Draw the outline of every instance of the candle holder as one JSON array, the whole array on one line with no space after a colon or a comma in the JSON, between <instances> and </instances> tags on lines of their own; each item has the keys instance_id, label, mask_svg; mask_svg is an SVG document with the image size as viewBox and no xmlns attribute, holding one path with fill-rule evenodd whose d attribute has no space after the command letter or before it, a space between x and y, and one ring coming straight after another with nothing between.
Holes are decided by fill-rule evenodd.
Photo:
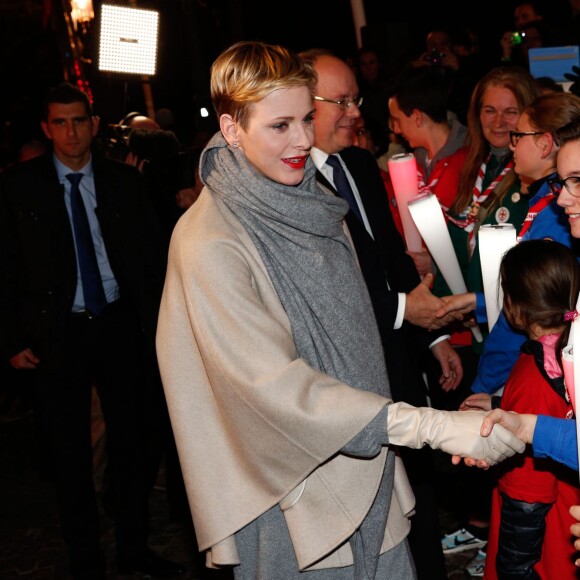
<instances>
[{"instance_id":1,"label":"candle holder","mask_svg":"<svg viewBox=\"0 0 580 580\"><path fill-rule=\"evenodd\" d=\"M441 207L435 195L431 193L423 194L408 202L408 207L415 224L438 268L453 294L464 294L467 290L456 255L454 250ZM483 342L483 337L478 325L470 328L474 337L477 342Z\"/></svg>"}]
</instances>

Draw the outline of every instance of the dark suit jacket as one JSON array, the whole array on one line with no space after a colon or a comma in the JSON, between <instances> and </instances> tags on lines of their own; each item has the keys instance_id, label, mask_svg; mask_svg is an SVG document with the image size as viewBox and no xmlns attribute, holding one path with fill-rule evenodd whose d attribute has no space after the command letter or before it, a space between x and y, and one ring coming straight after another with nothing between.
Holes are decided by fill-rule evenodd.
<instances>
[{"instance_id":1,"label":"dark suit jacket","mask_svg":"<svg viewBox=\"0 0 580 580\"><path fill-rule=\"evenodd\" d=\"M64 187L59 183L51 153L10 168L0 174L0 346L2 354L8 358L28 347L39 356L46 356L49 346L55 344L71 311L77 282L76 263L72 230L64 200ZM141 177L137 169L128 165L93 155L93 166L97 203L96 211L111 267L118 283L122 301L133 306L144 331L153 341L165 268L164 247L159 238L159 227L144 194Z\"/></svg>"},{"instance_id":2,"label":"dark suit jacket","mask_svg":"<svg viewBox=\"0 0 580 580\"><path fill-rule=\"evenodd\" d=\"M424 384L420 371L428 354L428 345L444 332L431 332L406 322L397 330L393 329L399 302L398 292L408 293L420 283L420 278L413 261L406 252L404 242L394 224L383 182L375 159L368 151L353 146L342 151L340 155L356 183L374 238L370 236L352 211L347 212L346 220L369 292L383 343L393 398L417 405L426 405ZM318 180L333 191L334 189L319 171ZM411 381L415 386L410 388Z\"/></svg>"}]
</instances>

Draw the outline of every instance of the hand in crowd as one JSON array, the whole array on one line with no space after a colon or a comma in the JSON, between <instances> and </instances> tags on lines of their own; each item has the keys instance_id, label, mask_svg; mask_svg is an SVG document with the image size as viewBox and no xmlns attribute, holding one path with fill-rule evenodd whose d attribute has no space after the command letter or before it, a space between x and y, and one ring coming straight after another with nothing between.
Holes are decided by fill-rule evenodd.
<instances>
[{"instance_id":1,"label":"hand in crowd","mask_svg":"<svg viewBox=\"0 0 580 580\"><path fill-rule=\"evenodd\" d=\"M460 68L459 58L452 52L443 52L435 54L431 51L426 51L420 55L418 59L412 61L412 66L418 67L419 66L441 66L450 68L456 71Z\"/></svg>"},{"instance_id":2,"label":"hand in crowd","mask_svg":"<svg viewBox=\"0 0 580 580\"><path fill-rule=\"evenodd\" d=\"M464 411L471 410L475 410L492 411L492 400L490 395L486 393L475 393L466 398L460 405L459 410Z\"/></svg>"},{"instance_id":3,"label":"hand in crowd","mask_svg":"<svg viewBox=\"0 0 580 580\"><path fill-rule=\"evenodd\" d=\"M461 320L463 319L463 315L472 312L476 307L476 295L473 291L466 293L446 296L441 298L444 305L440 310L436 312L436 317L445 317L452 313L456 313L456 319Z\"/></svg>"},{"instance_id":4,"label":"hand in crowd","mask_svg":"<svg viewBox=\"0 0 580 580\"><path fill-rule=\"evenodd\" d=\"M19 370L28 369L35 369L40 361L32 351L30 348L28 348L11 357L9 360L10 365L15 369Z\"/></svg>"},{"instance_id":5,"label":"hand in crowd","mask_svg":"<svg viewBox=\"0 0 580 580\"><path fill-rule=\"evenodd\" d=\"M433 264L430 253L426 249L419 252L407 251L407 254L413 259L416 268L419 274L422 278L426 275L433 272Z\"/></svg>"},{"instance_id":6,"label":"hand in crowd","mask_svg":"<svg viewBox=\"0 0 580 580\"><path fill-rule=\"evenodd\" d=\"M433 330L441 328L447 325L452 321L463 319L462 314L451 310L439 316L437 314L446 309L445 304L442 299L435 296L431 293L430 288L433 282L433 274L427 274L418 286L406 295L405 320L429 330Z\"/></svg>"},{"instance_id":7,"label":"hand in crowd","mask_svg":"<svg viewBox=\"0 0 580 580\"><path fill-rule=\"evenodd\" d=\"M455 71L459 70L460 66L459 59L454 53L450 52L444 52L442 60L441 65L445 67L453 69Z\"/></svg>"},{"instance_id":8,"label":"hand in crowd","mask_svg":"<svg viewBox=\"0 0 580 580\"><path fill-rule=\"evenodd\" d=\"M580 505L575 505L570 508L570 513L575 519L580 521ZM580 523L574 523L570 529L571 533L577 538L580 538ZM580 550L580 539L576 539L574 542L574 546L576 550ZM575 561L576 566L580 567L580 558Z\"/></svg>"},{"instance_id":9,"label":"hand in crowd","mask_svg":"<svg viewBox=\"0 0 580 580\"><path fill-rule=\"evenodd\" d=\"M137 168L141 173L144 167L148 160L146 159L140 159L134 152L129 152L125 158L125 163L133 166Z\"/></svg>"},{"instance_id":10,"label":"hand in crowd","mask_svg":"<svg viewBox=\"0 0 580 580\"><path fill-rule=\"evenodd\" d=\"M443 391L447 392L456 389L463 377L463 370L461 360L455 349L451 345L448 339L440 341L431 348L432 353L441 366L442 374L439 380L439 383Z\"/></svg>"},{"instance_id":11,"label":"hand in crowd","mask_svg":"<svg viewBox=\"0 0 580 580\"><path fill-rule=\"evenodd\" d=\"M513 46L512 41L513 31L505 31L500 39L500 44L502 52L502 58L506 59L506 60L511 58L513 50Z\"/></svg>"}]
</instances>

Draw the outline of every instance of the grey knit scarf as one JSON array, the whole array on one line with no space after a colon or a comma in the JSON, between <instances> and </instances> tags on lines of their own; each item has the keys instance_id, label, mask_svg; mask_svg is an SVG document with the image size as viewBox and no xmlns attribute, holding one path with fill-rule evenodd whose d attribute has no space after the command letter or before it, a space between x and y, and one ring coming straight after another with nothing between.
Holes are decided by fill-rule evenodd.
<instances>
[{"instance_id":1,"label":"grey knit scarf","mask_svg":"<svg viewBox=\"0 0 580 580\"><path fill-rule=\"evenodd\" d=\"M210 141L201 156L200 173L202 180L226 205L244 225L261 257L289 319L298 354L313 367L354 387L390 397L381 343L366 285L356 262L355 253L343 231L342 220L348 209L347 202L336 196L325 194L316 183L314 164L308 160L303 181L299 186L286 186L260 175L250 166L243 152L229 147L218 132Z\"/></svg>"}]
</instances>

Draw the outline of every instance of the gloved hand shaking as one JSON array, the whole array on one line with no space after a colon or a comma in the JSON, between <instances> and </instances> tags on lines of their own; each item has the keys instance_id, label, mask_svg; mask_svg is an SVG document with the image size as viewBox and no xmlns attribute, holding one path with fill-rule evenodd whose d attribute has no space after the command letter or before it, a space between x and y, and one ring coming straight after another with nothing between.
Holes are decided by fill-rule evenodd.
<instances>
[{"instance_id":1,"label":"gloved hand shaking","mask_svg":"<svg viewBox=\"0 0 580 580\"><path fill-rule=\"evenodd\" d=\"M390 444L415 448L420 448L427 444L434 449L439 449L451 455L472 458L485 461L489 466L493 466L507 458L524 451L525 444L505 428L497 429L502 425L495 425L491 434L487 437L481 437L480 430L483 420L490 413L485 411L443 411L425 407L414 407L405 403L392 403L388 408L387 431Z\"/></svg>"}]
</instances>

